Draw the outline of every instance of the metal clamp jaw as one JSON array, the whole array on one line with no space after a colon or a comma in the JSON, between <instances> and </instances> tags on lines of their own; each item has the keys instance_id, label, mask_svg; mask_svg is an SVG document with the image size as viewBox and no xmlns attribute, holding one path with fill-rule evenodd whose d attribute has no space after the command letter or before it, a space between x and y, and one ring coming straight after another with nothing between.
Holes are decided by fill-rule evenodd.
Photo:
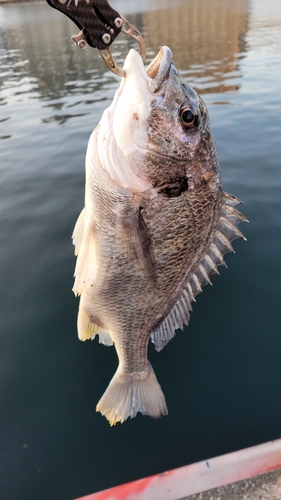
<instances>
[{"instance_id":1,"label":"metal clamp jaw","mask_svg":"<svg viewBox=\"0 0 281 500\"><path fill-rule=\"evenodd\" d=\"M132 38L138 43L140 55L144 63L146 59L146 49L144 41L142 36L138 30L122 16L120 16L122 21L122 25L121 32L128 36ZM113 57L111 51L107 48L108 55L105 55L103 51L99 50L101 56L107 65L109 69L119 76L125 77L125 71L118 66Z\"/></svg>"},{"instance_id":2,"label":"metal clamp jaw","mask_svg":"<svg viewBox=\"0 0 281 500\"><path fill-rule=\"evenodd\" d=\"M79 34L71 36L73 40L80 48L84 49L89 45L99 50L100 54L110 70L119 76L124 77L125 73L116 63L109 48L121 31L138 42L141 57L145 63L146 50L143 38L138 30L108 4L107 0L46 0L50 6L58 10L66 15L77 25L80 30ZM106 55L103 51L108 51Z\"/></svg>"}]
</instances>

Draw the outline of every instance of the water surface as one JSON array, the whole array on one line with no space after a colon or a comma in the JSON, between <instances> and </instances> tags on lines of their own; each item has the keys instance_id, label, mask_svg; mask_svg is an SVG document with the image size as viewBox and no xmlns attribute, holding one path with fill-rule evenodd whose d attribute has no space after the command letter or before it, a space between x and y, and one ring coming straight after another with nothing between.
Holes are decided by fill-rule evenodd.
<instances>
[{"instance_id":1,"label":"water surface","mask_svg":"<svg viewBox=\"0 0 281 500\"><path fill-rule=\"evenodd\" d=\"M149 62L164 43L173 49L175 64L190 84L202 94L208 106L218 149L224 189L245 201L242 210L252 223L242 228L249 242L235 241L236 255L226 255L228 267L212 279L214 287L206 287L194 306L190 325L170 342L160 354L150 347L149 356L167 400L170 415L157 421L141 416L113 428L95 410L95 406L118 365L114 349L99 345L97 341L82 343L78 341L76 331L77 300L71 292L75 260L70 239L75 221L83 205L84 159L88 138L119 84L119 79L109 72L95 50L80 51L69 39L77 27L43 2L0 6L0 288L1 306L0 329L0 495L7 500L69 499L138 478L280 437L281 433L281 331L280 287L281 221L280 130L281 10L280 1L244 0L173 0L158 1L116 0L113 6L140 29L147 43ZM114 53L120 65L132 44L123 38L114 43Z\"/></svg>"}]
</instances>

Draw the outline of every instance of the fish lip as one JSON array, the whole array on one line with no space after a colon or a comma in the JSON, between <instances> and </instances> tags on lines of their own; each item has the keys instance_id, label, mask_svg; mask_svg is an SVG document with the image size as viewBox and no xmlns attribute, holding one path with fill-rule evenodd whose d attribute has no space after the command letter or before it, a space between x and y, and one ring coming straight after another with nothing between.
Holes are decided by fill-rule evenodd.
<instances>
[{"instance_id":1,"label":"fish lip","mask_svg":"<svg viewBox=\"0 0 281 500\"><path fill-rule=\"evenodd\" d=\"M168 79L172 62L173 56L172 52L169 47L163 46L157 55L149 65L146 70L147 74L151 79L149 83L150 92L155 93L162 89L163 85Z\"/></svg>"}]
</instances>

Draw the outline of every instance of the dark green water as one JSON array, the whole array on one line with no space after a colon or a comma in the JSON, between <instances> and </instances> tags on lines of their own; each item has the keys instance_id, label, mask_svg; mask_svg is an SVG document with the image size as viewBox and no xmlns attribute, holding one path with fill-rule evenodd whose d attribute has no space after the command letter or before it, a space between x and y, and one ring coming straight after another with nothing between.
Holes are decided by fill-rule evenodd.
<instances>
[{"instance_id":1,"label":"dark green water","mask_svg":"<svg viewBox=\"0 0 281 500\"><path fill-rule=\"evenodd\" d=\"M244 200L243 212L252 222L242 228L248 240L234 242L236 253L226 256L228 265L198 297L189 327L180 333L158 354L150 345L149 356L167 400L170 415L159 420L139 416L111 429L103 417L95 412L95 406L116 369L117 361L114 349L99 345L97 341L80 343L76 333L77 300L71 292L75 260L70 239L74 224L83 204L84 176L84 159L88 138L119 84L119 79L109 72L94 50L81 51L69 40L77 27L44 3L0 6L0 204L0 497L7 500L67 500L141 477L281 437L281 290L281 174L281 78L281 9L279 0L199 0L142 2L112 0L112 5L130 19L145 35L150 60L163 43L171 47L177 67L207 102L219 153L224 189ZM129 48L125 38L115 43L114 52L121 64Z\"/></svg>"}]
</instances>

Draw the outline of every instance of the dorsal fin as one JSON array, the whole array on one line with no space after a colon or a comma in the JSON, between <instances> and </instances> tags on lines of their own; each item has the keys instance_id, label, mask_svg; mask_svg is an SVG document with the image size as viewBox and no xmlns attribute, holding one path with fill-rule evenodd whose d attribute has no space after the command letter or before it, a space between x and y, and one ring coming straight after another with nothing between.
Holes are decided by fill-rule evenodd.
<instances>
[{"instance_id":1,"label":"dorsal fin","mask_svg":"<svg viewBox=\"0 0 281 500\"><path fill-rule=\"evenodd\" d=\"M208 250L202 259L196 271L187 281L179 298L171 310L162 322L151 332L151 339L154 344L157 351L160 351L171 339L175 334L175 329L182 329L184 324L187 325L189 321L192 301L194 301L196 295L202 291L202 286L206 284L211 284L210 277L213 273L218 273L217 266L222 265L226 265L222 255L228 252L234 252L233 248L230 242L237 238L241 238L246 239L237 227L238 222L249 222L241 213L233 207L237 204L242 202L239 199L227 193L223 193L223 201L220 213L217 229Z\"/></svg>"}]
</instances>

